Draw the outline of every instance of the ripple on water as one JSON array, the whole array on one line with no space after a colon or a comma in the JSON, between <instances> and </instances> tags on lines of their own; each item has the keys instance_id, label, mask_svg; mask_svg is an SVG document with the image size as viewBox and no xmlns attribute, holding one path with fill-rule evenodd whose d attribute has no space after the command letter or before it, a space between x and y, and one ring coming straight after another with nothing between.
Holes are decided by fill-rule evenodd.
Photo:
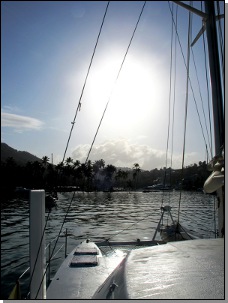
<instances>
[{"instance_id":1,"label":"ripple on water","mask_svg":"<svg viewBox=\"0 0 228 303\"><path fill-rule=\"evenodd\" d=\"M142 240L150 240L153 236L161 214L160 208L163 200L164 205L168 204L172 206L172 213L175 220L178 214L179 196L178 192L167 193L163 196L161 192L153 193L142 193L138 192L132 193L125 192L115 193L82 193L78 192L75 197L61 232L61 237L59 241L58 248L64 241L64 233L67 227L69 235L68 240L68 252L72 251L75 245L86 238L99 242L108 239L115 241L131 241L139 238ZM4 208L1 214L1 253L2 263L1 286L3 298L7 298L16 280L29 265L29 204L27 200L17 200L9 201L8 205L4 204ZM180 212L180 221L183 225L197 233L201 237L207 238L214 237L214 196L197 193L184 192L182 196ZM64 193L58 195L57 208L52 208L46 230L46 242L50 241L58 235L67 211L70 202L72 198L72 193ZM51 272L53 275L64 257L64 249L60 258L52 261L53 265ZM28 275L22 282L23 289L27 291L28 277Z\"/></svg>"}]
</instances>

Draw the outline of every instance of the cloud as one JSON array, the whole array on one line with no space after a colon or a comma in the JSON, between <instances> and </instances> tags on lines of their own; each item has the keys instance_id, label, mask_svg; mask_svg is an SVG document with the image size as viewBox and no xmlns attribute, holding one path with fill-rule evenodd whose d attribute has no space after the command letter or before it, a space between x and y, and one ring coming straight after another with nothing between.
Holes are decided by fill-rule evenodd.
<instances>
[{"instance_id":1,"label":"cloud","mask_svg":"<svg viewBox=\"0 0 228 303\"><path fill-rule=\"evenodd\" d=\"M102 144L98 145L94 145L91 153L89 159L92 161L103 159L106 165L111 164L117 167L126 167L133 168L134 163L138 163L142 169L149 170L156 168L161 168L166 166L166 155L165 151L158 150L154 149L147 145L131 144L128 140L122 139L117 140L111 140L107 141ZM74 160L78 160L83 163L87 156L90 146L88 145L78 145L73 151L71 156ZM172 168L181 168L182 154L174 154L172 158ZM189 162L184 164L187 165L195 163L196 153L186 154L186 160ZM168 167L170 166L170 162L168 162Z\"/></svg>"},{"instance_id":2,"label":"cloud","mask_svg":"<svg viewBox=\"0 0 228 303\"><path fill-rule=\"evenodd\" d=\"M1 112L1 125L4 127L10 127L14 129L15 131L20 132L21 132L25 130L40 130L44 123L41 121L37 119L25 116L24 116L8 113Z\"/></svg>"}]
</instances>

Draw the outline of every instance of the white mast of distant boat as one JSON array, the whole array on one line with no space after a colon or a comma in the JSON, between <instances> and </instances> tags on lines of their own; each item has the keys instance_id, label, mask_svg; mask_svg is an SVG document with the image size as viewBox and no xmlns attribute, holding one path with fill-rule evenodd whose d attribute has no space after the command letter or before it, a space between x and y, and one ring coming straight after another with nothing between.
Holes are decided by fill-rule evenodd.
<instances>
[{"instance_id":1,"label":"white mast of distant boat","mask_svg":"<svg viewBox=\"0 0 228 303\"><path fill-rule=\"evenodd\" d=\"M203 27L199 32L192 45L198 40L202 33L206 30L208 45L209 62L211 82L212 92L212 99L214 123L215 156L210 164L211 166L212 173L206 181L204 185L204 191L207 193L217 192L218 202L218 236L223 238L224 232L224 200L222 187L224 186L224 138L224 123L223 104L222 83L221 79L217 37L216 25L216 21L225 16L223 15L215 16L214 1L204 1L205 9L205 13L179 1L172 1L177 4L202 17L203 19Z\"/></svg>"}]
</instances>

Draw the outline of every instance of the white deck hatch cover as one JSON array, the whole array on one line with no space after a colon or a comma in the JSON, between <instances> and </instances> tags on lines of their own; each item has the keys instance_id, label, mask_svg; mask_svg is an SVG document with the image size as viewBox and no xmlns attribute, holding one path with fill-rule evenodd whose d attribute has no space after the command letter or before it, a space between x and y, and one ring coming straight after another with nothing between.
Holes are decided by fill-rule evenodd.
<instances>
[{"instance_id":1,"label":"white deck hatch cover","mask_svg":"<svg viewBox=\"0 0 228 303\"><path fill-rule=\"evenodd\" d=\"M74 255L98 255L98 249L97 251L96 247L90 247L92 248L88 247L83 248L81 247L77 247L75 250Z\"/></svg>"},{"instance_id":2,"label":"white deck hatch cover","mask_svg":"<svg viewBox=\"0 0 228 303\"><path fill-rule=\"evenodd\" d=\"M72 267L85 266L94 266L98 265L98 257L95 255L76 255L75 257L74 255L70 263L71 268Z\"/></svg>"},{"instance_id":3,"label":"white deck hatch cover","mask_svg":"<svg viewBox=\"0 0 228 303\"><path fill-rule=\"evenodd\" d=\"M85 243L83 243L76 248L74 252L73 257L70 263L70 267L89 266L94 266L98 265L98 253L99 255L98 249L94 246L95 247L90 247L90 243L89 245L82 245Z\"/></svg>"}]
</instances>

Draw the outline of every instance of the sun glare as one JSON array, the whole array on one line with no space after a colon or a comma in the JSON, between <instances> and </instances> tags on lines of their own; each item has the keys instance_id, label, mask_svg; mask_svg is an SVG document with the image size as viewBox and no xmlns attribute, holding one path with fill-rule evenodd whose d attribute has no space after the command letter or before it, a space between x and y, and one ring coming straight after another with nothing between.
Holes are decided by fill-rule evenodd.
<instances>
[{"instance_id":1,"label":"sun glare","mask_svg":"<svg viewBox=\"0 0 228 303\"><path fill-rule=\"evenodd\" d=\"M120 64L117 59L108 60L101 64L97 72L93 74L90 83L91 95L94 100L98 100L94 109L94 113L101 110L100 106L104 109L105 105L110 98L110 101L106 115L108 123L114 125L118 120L118 126L123 127L127 123L129 126L135 124L136 119L142 122L149 118L154 121L158 122L162 113L164 105L163 100L167 100L164 90L164 86L162 72L158 70L158 65L156 61L137 60L136 58L130 57L125 62L117 80L117 77Z\"/></svg>"}]
</instances>

